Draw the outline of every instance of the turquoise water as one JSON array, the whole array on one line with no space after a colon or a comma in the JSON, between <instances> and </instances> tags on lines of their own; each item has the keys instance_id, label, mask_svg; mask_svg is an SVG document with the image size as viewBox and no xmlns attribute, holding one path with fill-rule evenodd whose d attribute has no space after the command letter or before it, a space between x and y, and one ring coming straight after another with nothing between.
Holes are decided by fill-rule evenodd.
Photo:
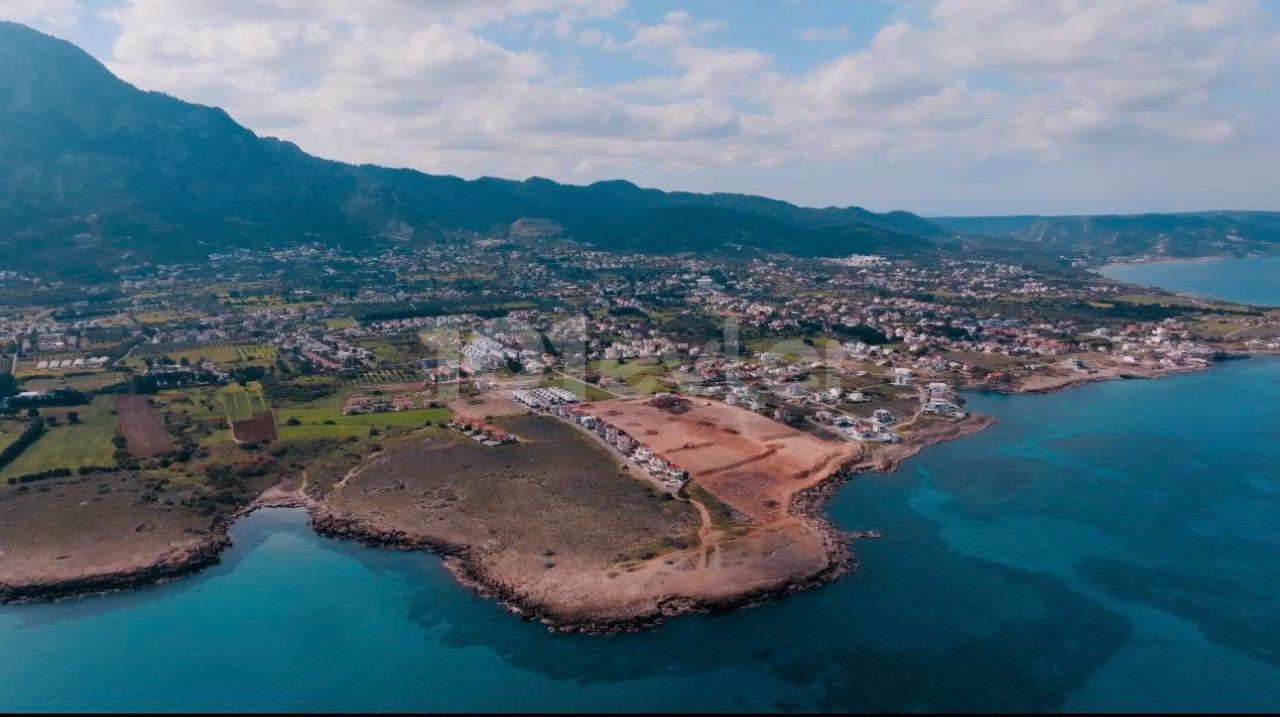
<instances>
[{"instance_id":1,"label":"turquoise water","mask_svg":"<svg viewBox=\"0 0 1280 717\"><path fill-rule=\"evenodd\" d=\"M676 619L655 631L609 638L549 634L456 587L434 557L377 550L313 536L299 510L262 511L237 524L225 563L190 579L135 592L54 604L0 608L0 710L29 709L693 709L1275 709L1280 707L1280 391L1280 359L1251 359L1164 380L1108 382L1041 397L974 396L970 407L998 415L1001 423L980 434L932 448L893 475L862 475L839 493L829 511L845 529L878 528L884 539L858 542L861 570L837 583L747 611Z\"/></svg>"},{"instance_id":2,"label":"turquoise water","mask_svg":"<svg viewBox=\"0 0 1280 717\"><path fill-rule=\"evenodd\" d=\"M1280 306L1280 257L1260 258L1232 258L1111 265L1100 269L1099 273L1116 280L1151 286L1158 286L1171 291L1261 306Z\"/></svg>"}]
</instances>

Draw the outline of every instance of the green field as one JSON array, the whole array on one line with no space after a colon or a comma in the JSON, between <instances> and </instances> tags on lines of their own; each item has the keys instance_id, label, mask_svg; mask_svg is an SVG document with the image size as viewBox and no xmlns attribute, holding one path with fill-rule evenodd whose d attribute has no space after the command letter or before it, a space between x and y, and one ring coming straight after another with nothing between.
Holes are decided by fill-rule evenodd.
<instances>
[{"instance_id":1,"label":"green field","mask_svg":"<svg viewBox=\"0 0 1280 717\"><path fill-rule=\"evenodd\" d=\"M115 464L114 453L115 449L111 441L116 432L116 418L111 412L115 399L110 396L97 396L89 406L76 407L83 423L69 426L64 420L58 426L47 430L36 443L23 452L14 462L0 470L0 480L31 473L37 473L56 468L68 468L74 470L82 466L107 466Z\"/></svg>"},{"instance_id":2,"label":"green field","mask_svg":"<svg viewBox=\"0 0 1280 717\"><path fill-rule=\"evenodd\" d=\"M278 352L273 346L259 344L233 345L220 341L203 344L178 344L142 346L123 363L138 370L145 367L145 357L158 358L164 356L180 363L184 357L190 364L196 364L203 360L209 360L221 364L234 366L269 365L276 359Z\"/></svg>"},{"instance_id":3,"label":"green field","mask_svg":"<svg viewBox=\"0 0 1280 717\"><path fill-rule=\"evenodd\" d=\"M660 379L668 375L666 367L653 359L631 359L621 362L615 359L606 359L588 365L588 368L622 383L634 394L644 396L668 390L666 386ZM617 387L610 387L612 391Z\"/></svg>"},{"instance_id":4,"label":"green field","mask_svg":"<svg viewBox=\"0 0 1280 717\"><path fill-rule=\"evenodd\" d=\"M401 353L394 345L384 339L378 338L364 338L356 341L357 345L374 353L380 361L399 362L401 359Z\"/></svg>"},{"instance_id":5,"label":"green field","mask_svg":"<svg viewBox=\"0 0 1280 717\"><path fill-rule=\"evenodd\" d=\"M225 414L229 421L237 421L249 419L256 413L271 410L269 403L262 393L259 384L252 382L242 389L236 384L232 384L220 393Z\"/></svg>"},{"instance_id":6,"label":"green field","mask_svg":"<svg viewBox=\"0 0 1280 717\"><path fill-rule=\"evenodd\" d=\"M109 385L119 382L124 378L124 374L111 371L96 371L85 375L71 376L64 375L53 378L45 378L25 379L22 383L23 390L54 390L62 388L67 388L84 392L92 392Z\"/></svg>"},{"instance_id":7,"label":"green field","mask_svg":"<svg viewBox=\"0 0 1280 717\"><path fill-rule=\"evenodd\" d=\"M452 412L446 408L422 409L404 411L342 416L338 407L283 409L277 412L278 430L282 439L294 439L357 436L367 435L369 427L422 427L429 421L435 425L447 422ZM301 425L288 425L289 419L297 418ZM333 421L329 425L324 421Z\"/></svg>"},{"instance_id":8,"label":"green field","mask_svg":"<svg viewBox=\"0 0 1280 717\"><path fill-rule=\"evenodd\" d=\"M381 384L409 383L421 380L421 376L413 372L398 370L375 370L364 373L357 377L341 379L343 386L369 386Z\"/></svg>"},{"instance_id":9,"label":"green field","mask_svg":"<svg viewBox=\"0 0 1280 717\"><path fill-rule=\"evenodd\" d=\"M840 355L840 343L834 339L821 337L808 337L813 345L805 344L805 337L773 338L751 340L746 343L745 348L753 354L764 352L773 353L783 360L789 362L814 362L833 359Z\"/></svg>"},{"instance_id":10,"label":"green field","mask_svg":"<svg viewBox=\"0 0 1280 717\"><path fill-rule=\"evenodd\" d=\"M17 421L0 421L0 451L1 451L16 440L22 433L25 429L25 424Z\"/></svg>"}]
</instances>

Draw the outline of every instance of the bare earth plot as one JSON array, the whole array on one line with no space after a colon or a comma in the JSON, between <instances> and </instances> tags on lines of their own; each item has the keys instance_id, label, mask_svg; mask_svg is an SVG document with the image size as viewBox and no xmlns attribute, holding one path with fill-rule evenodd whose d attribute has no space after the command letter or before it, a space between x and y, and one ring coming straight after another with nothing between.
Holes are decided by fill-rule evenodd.
<instances>
[{"instance_id":1,"label":"bare earth plot","mask_svg":"<svg viewBox=\"0 0 1280 717\"><path fill-rule=\"evenodd\" d=\"M161 421L152 410L145 396L132 394L118 396L115 404L119 432L125 437L130 455L139 458L149 457L173 450L173 445L169 435Z\"/></svg>"},{"instance_id":2,"label":"bare earth plot","mask_svg":"<svg viewBox=\"0 0 1280 717\"><path fill-rule=\"evenodd\" d=\"M834 540L829 526L818 516L794 512L791 501L799 492L811 489L849 465L861 454L860 446L846 442L830 442L770 420L758 414L723 403L699 399L687 403L685 413L675 413L652 406L643 400L617 400L592 403L585 410L627 431L632 437L678 464L690 474L696 500L699 488L734 510L736 518L730 526L721 521L705 532L702 546L685 554L650 563L635 580L660 578L682 594L706 602L729 600L735 595L758 591L769 591L804 582L834 568L845 556L843 546Z\"/></svg>"}]
</instances>

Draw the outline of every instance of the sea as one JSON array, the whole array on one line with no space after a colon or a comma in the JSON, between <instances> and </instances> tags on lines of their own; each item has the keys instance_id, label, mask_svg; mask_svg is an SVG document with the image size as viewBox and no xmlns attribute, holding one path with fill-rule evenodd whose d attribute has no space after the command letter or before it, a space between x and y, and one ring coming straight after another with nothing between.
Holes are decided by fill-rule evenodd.
<instances>
[{"instance_id":1,"label":"sea","mask_svg":"<svg viewBox=\"0 0 1280 717\"><path fill-rule=\"evenodd\" d=\"M193 577L137 591L45 604L0 607L0 710L422 710L485 711L1140 710L1280 710L1280 359L1259 356L1160 380L1110 381L1037 396L969 395L969 408L997 416L999 423L979 434L929 448L893 474L860 474L834 497L827 512L843 529L878 529L884 537L855 541L858 569L840 581L751 609L676 618L656 629L619 636L559 635L517 618L456 584L433 556L376 549L315 536L300 509L263 510L233 526L233 547L220 564ZM1259 299L1280 305L1280 282Z\"/></svg>"},{"instance_id":2,"label":"sea","mask_svg":"<svg viewBox=\"0 0 1280 717\"><path fill-rule=\"evenodd\" d=\"M1143 285L1154 286L1189 295L1261 306L1280 306L1280 256L1251 258L1217 258L1108 265L1100 269L1099 273L1116 280Z\"/></svg>"}]
</instances>

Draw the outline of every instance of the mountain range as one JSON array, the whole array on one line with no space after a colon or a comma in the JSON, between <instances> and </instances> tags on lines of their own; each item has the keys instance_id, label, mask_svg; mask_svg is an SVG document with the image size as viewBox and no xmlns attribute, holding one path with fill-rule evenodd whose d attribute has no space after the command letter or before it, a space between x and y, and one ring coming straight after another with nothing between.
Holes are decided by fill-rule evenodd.
<instances>
[{"instance_id":1,"label":"mountain range","mask_svg":"<svg viewBox=\"0 0 1280 717\"><path fill-rule=\"evenodd\" d=\"M0 22L0 268L85 276L129 264L199 260L214 252L313 241L356 247L387 242L450 242L481 236L521 241L539 238L568 238L604 249L649 252L751 250L818 256L870 253L904 255L972 248L1139 254L1157 248L1174 255L1280 247L1280 214L1263 212L1096 217L923 218L908 212L875 213L858 207L807 208L758 196L659 191L616 179L578 187L540 178L517 181L487 177L473 180L370 165L355 165L313 157L290 142L256 135L221 110L138 89L114 76L106 67L76 46L15 23Z\"/></svg>"},{"instance_id":2,"label":"mountain range","mask_svg":"<svg viewBox=\"0 0 1280 717\"><path fill-rule=\"evenodd\" d=\"M1280 250L1280 212L1256 211L1208 211L1183 213L1079 216L1049 216L941 217L929 218L932 223L961 234L1009 238L1047 250L1069 254L1085 254L1097 257L1128 257L1146 255L1177 257L1242 254L1252 252L1272 252Z\"/></svg>"}]
</instances>

